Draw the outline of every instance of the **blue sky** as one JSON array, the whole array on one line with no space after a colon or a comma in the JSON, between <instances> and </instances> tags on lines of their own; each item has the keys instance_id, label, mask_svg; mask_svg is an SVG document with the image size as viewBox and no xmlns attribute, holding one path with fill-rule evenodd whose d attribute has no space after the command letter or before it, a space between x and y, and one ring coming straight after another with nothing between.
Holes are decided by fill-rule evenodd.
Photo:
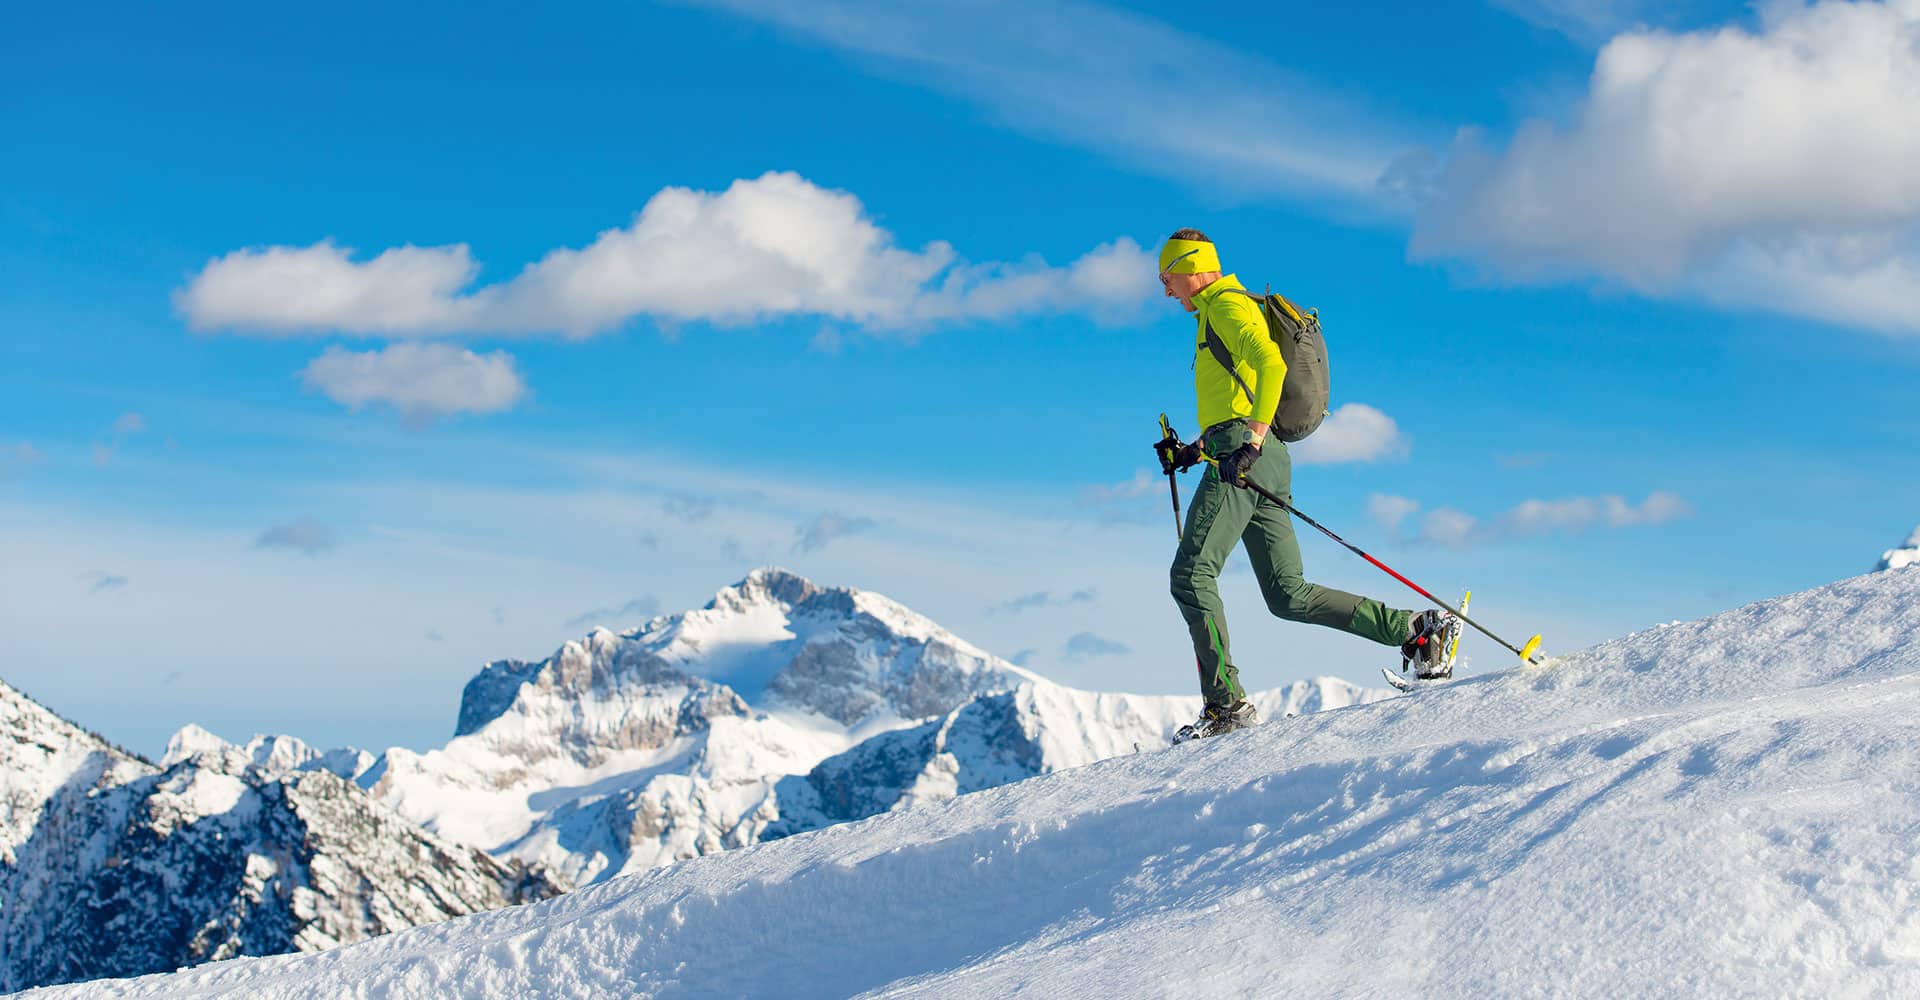
<instances>
[{"instance_id":1,"label":"blue sky","mask_svg":"<svg viewBox=\"0 0 1920 1000\"><path fill-rule=\"evenodd\" d=\"M1245 32L1274 15L1230 3L1184 19L1162 6L965 4L903 15L885 4L740 1L664 5L332 5L290 13L237 5L7 10L0 22L0 676L82 722L149 752L189 720L232 738L280 730L323 744L431 746L449 733L461 683L489 658L542 656L598 619L616 627L696 604L761 562L892 595L986 647L1080 687L1186 693L1192 661L1164 583L1174 529L1146 447L1159 411L1193 432L1188 319L1159 292L1146 257L1174 227L1207 230L1230 270L1323 310L1342 412L1297 455L1298 504L1440 592L1471 586L1487 622L1563 649L1857 573L1920 520L1914 413L1920 354L1920 125L1910 109L1920 18L1897 4L1737 5L1517 0L1416 9L1295 11L1267 46ZM1392 653L1266 617L1244 570L1223 579L1244 674L1262 687L1325 672L1365 681ZM1393 583L1321 539L1302 536L1311 577L1408 605ZM1471 670L1505 665L1485 642L1466 647Z\"/></svg>"}]
</instances>

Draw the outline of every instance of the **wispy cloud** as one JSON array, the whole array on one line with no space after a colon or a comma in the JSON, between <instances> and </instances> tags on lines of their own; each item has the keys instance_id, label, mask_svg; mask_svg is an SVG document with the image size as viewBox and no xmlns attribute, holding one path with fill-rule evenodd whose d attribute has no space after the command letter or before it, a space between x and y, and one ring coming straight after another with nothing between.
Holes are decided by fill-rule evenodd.
<instances>
[{"instance_id":1,"label":"wispy cloud","mask_svg":"<svg viewBox=\"0 0 1920 1000\"><path fill-rule=\"evenodd\" d=\"M1179 182L1237 191L1339 194L1367 200L1394 151L1407 145L1406 131L1383 114L1258 56L1267 46L1216 42L1147 16L1096 3L1059 0L1044 5L992 0L958 4L903 4L861 0L693 0L698 4L758 20L855 56L857 65L980 105L1016 131L1097 151Z\"/></svg>"},{"instance_id":2,"label":"wispy cloud","mask_svg":"<svg viewBox=\"0 0 1920 1000\"><path fill-rule=\"evenodd\" d=\"M1145 469L1136 470L1130 479L1118 483L1093 485L1084 489L1083 496L1091 502L1100 503L1146 496L1165 487L1165 477Z\"/></svg>"},{"instance_id":3,"label":"wispy cloud","mask_svg":"<svg viewBox=\"0 0 1920 1000\"><path fill-rule=\"evenodd\" d=\"M96 570L84 575L82 579L90 584L89 589L90 593L98 593L120 589L126 587L129 582L127 577Z\"/></svg>"},{"instance_id":4,"label":"wispy cloud","mask_svg":"<svg viewBox=\"0 0 1920 1000\"><path fill-rule=\"evenodd\" d=\"M1464 258L1497 279L1522 282L1598 279L1648 294L1702 298L1741 308L1775 311L1899 334L1920 334L1920 116L1912 112L1920 84L1920 6L1907 2L1761 3L1757 27L1727 26L1692 32L1636 32L1615 37L1597 54L1587 96L1565 126L1542 120L1527 122L1503 146L1467 129L1412 187L1422 194L1409 253L1417 259ZM1408 158L1396 176L1421 175Z\"/></svg>"},{"instance_id":5,"label":"wispy cloud","mask_svg":"<svg viewBox=\"0 0 1920 1000\"><path fill-rule=\"evenodd\" d=\"M879 524L872 518L861 516L849 516L832 512L824 512L805 523L796 527L795 532L797 538L792 549L797 552L812 552L823 548L831 542L849 535L874 530Z\"/></svg>"},{"instance_id":6,"label":"wispy cloud","mask_svg":"<svg viewBox=\"0 0 1920 1000\"><path fill-rule=\"evenodd\" d=\"M124 412L115 419L110 429L110 440L105 443L96 443L92 450L94 462L97 467L104 468L110 464L128 439L145 431L147 426L145 419L140 413L128 411Z\"/></svg>"},{"instance_id":7,"label":"wispy cloud","mask_svg":"<svg viewBox=\"0 0 1920 1000\"><path fill-rule=\"evenodd\" d=\"M669 516L691 524L709 518L716 508L716 502L713 498L696 496L689 494L673 494L664 498L661 503L661 510Z\"/></svg>"},{"instance_id":8,"label":"wispy cloud","mask_svg":"<svg viewBox=\"0 0 1920 1000\"><path fill-rule=\"evenodd\" d=\"M1124 644L1092 633L1081 632L1068 639L1064 648L1064 655L1070 659L1079 659L1125 655L1131 653L1131 648Z\"/></svg>"},{"instance_id":9,"label":"wispy cloud","mask_svg":"<svg viewBox=\"0 0 1920 1000\"><path fill-rule=\"evenodd\" d=\"M588 625L599 625L624 621L650 619L659 613L660 605L658 599L650 595L643 595L619 605L593 609L570 618L564 624L570 628Z\"/></svg>"},{"instance_id":10,"label":"wispy cloud","mask_svg":"<svg viewBox=\"0 0 1920 1000\"><path fill-rule=\"evenodd\" d=\"M380 350L357 352L338 347L330 348L300 373L305 384L354 411L373 405L392 406L407 424L420 427L438 418L465 413L484 414L509 410L528 394L512 357L502 350L483 355L449 345L400 343Z\"/></svg>"},{"instance_id":11,"label":"wispy cloud","mask_svg":"<svg viewBox=\"0 0 1920 1000\"><path fill-rule=\"evenodd\" d=\"M261 533L255 540L255 548L291 548L312 557L334 548L337 539L332 528L312 518L301 518L294 521L272 526Z\"/></svg>"},{"instance_id":12,"label":"wispy cloud","mask_svg":"<svg viewBox=\"0 0 1920 1000\"><path fill-rule=\"evenodd\" d=\"M22 441L8 448L0 449L0 481L19 475L43 461L44 453L29 443Z\"/></svg>"},{"instance_id":13,"label":"wispy cloud","mask_svg":"<svg viewBox=\"0 0 1920 1000\"><path fill-rule=\"evenodd\" d=\"M1623 32L1643 26L1669 29L1682 26L1706 11L1698 0L1491 0L1492 5L1505 10L1538 27L1559 33L1581 45L1596 47Z\"/></svg>"},{"instance_id":14,"label":"wispy cloud","mask_svg":"<svg viewBox=\"0 0 1920 1000\"><path fill-rule=\"evenodd\" d=\"M1501 454L1495 457L1496 464L1502 469L1528 469L1542 467L1554 461L1556 457L1553 453L1536 451Z\"/></svg>"},{"instance_id":15,"label":"wispy cloud","mask_svg":"<svg viewBox=\"0 0 1920 1000\"><path fill-rule=\"evenodd\" d=\"M1091 603L1097 599L1097 591L1088 588L1061 595L1043 591L1021 595L1002 602L988 609L989 613L1017 614L1023 611Z\"/></svg>"},{"instance_id":16,"label":"wispy cloud","mask_svg":"<svg viewBox=\"0 0 1920 1000\"><path fill-rule=\"evenodd\" d=\"M1379 493L1369 498L1369 514L1378 525L1409 540L1460 548L1479 543L1554 532L1579 533L1602 528L1620 528L1664 524L1693 514L1693 507L1682 498L1667 491L1654 491L1637 505L1615 495L1527 500L1500 514L1484 519L1453 508L1436 508L1418 519L1417 529L1408 535L1401 527L1422 509L1418 501Z\"/></svg>"},{"instance_id":17,"label":"wispy cloud","mask_svg":"<svg viewBox=\"0 0 1920 1000\"><path fill-rule=\"evenodd\" d=\"M209 262L175 297L176 306L195 329L278 335L336 332L395 337L488 333L559 333L579 338L616 328L637 317L737 325L770 318L809 315L845 321L873 331L912 331L943 322L1004 319L1016 315L1071 312L1106 318L1133 316L1154 293L1152 256L1126 237L1096 247L1066 267L1035 259L969 264L945 241L909 251L872 220L860 200L848 192L824 189L795 174L778 172L736 182L720 193L670 187L654 195L627 227L607 230L586 247L554 249L506 282L471 289L480 269L466 245L392 248L364 260L334 243L240 249Z\"/></svg>"}]
</instances>

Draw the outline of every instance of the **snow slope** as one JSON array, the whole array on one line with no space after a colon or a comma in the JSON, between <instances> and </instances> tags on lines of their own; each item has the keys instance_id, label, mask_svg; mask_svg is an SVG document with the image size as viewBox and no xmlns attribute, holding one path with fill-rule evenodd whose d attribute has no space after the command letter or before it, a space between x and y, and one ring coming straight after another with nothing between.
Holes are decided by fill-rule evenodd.
<instances>
[{"instance_id":1,"label":"snow slope","mask_svg":"<svg viewBox=\"0 0 1920 1000\"><path fill-rule=\"evenodd\" d=\"M1876 568L1880 570L1897 569L1920 565L1920 528L1916 528L1902 546L1885 552Z\"/></svg>"},{"instance_id":2,"label":"snow slope","mask_svg":"<svg viewBox=\"0 0 1920 1000\"><path fill-rule=\"evenodd\" d=\"M1874 574L1623 638L1533 669L1477 676L1411 696L1283 721L1179 748L1132 755L603 883L545 903L420 928L323 954L221 963L170 976L52 991L45 995L207 997L705 995L1113 996L1117 995L1920 996L1920 576Z\"/></svg>"}]
</instances>

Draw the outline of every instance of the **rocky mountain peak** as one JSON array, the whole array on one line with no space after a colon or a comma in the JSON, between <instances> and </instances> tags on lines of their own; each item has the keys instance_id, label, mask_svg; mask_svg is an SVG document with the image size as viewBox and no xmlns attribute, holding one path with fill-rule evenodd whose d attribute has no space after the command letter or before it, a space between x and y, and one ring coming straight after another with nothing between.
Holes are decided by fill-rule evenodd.
<instances>
[{"instance_id":1,"label":"rocky mountain peak","mask_svg":"<svg viewBox=\"0 0 1920 1000\"><path fill-rule=\"evenodd\" d=\"M373 762L373 754L351 747L322 752L294 736L258 734L243 745L234 744L195 724L187 724L170 738L160 766L166 770L186 761L216 772L238 776L251 769L269 775L321 770L351 780Z\"/></svg>"},{"instance_id":2,"label":"rocky mountain peak","mask_svg":"<svg viewBox=\"0 0 1920 1000\"><path fill-rule=\"evenodd\" d=\"M1920 565L1920 528L1916 528L1902 546L1885 552L1876 568L1878 570L1898 569Z\"/></svg>"},{"instance_id":3,"label":"rocky mountain peak","mask_svg":"<svg viewBox=\"0 0 1920 1000\"><path fill-rule=\"evenodd\" d=\"M605 700L636 689L700 687L704 684L678 668L631 635L622 635L597 627L583 638L566 642L552 656L540 661L504 660L491 663L466 684L463 693L454 736L473 734L527 700L585 702Z\"/></svg>"},{"instance_id":4,"label":"rocky mountain peak","mask_svg":"<svg viewBox=\"0 0 1920 1000\"><path fill-rule=\"evenodd\" d=\"M784 610L791 610L821 593L823 589L807 579L784 569L769 566L756 569L738 583L722 589L707 606L706 610L745 611L757 606L773 605Z\"/></svg>"}]
</instances>

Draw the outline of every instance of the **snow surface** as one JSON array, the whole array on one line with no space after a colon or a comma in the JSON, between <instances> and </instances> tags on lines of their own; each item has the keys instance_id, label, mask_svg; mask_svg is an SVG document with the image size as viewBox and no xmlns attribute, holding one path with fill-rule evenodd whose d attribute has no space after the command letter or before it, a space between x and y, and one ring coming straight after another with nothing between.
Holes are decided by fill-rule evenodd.
<instances>
[{"instance_id":1,"label":"snow surface","mask_svg":"<svg viewBox=\"0 0 1920 1000\"><path fill-rule=\"evenodd\" d=\"M49 802L65 788L84 795L88 789L108 787L152 772L153 768L111 747L105 740L64 719L7 684L0 682L0 873L17 861L17 851L30 840Z\"/></svg>"},{"instance_id":2,"label":"snow surface","mask_svg":"<svg viewBox=\"0 0 1920 1000\"><path fill-rule=\"evenodd\" d=\"M539 662L498 661L467 684L453 740L427 753L390 749L357 779L383 802L440 835L524 864L547 866L575 884L585 884L1086 763L1156 743L1199 713L1200 699L1101 694L1063 688L979 649L889 598L857 589L822 587L789 572L768 567L721 591L704 609L660 617L624 635L598 628ZM1270 716L1335 707L1389 695L1327 677L1257 696Z\"/></svg>"},{"instance_id":3,"label":"snow surface","mask_svg":"<svg viewBox=\"0 0 1920 1000\"><path fill-rule=\"evenodd\" d=\"M480 851L441 840L387 809L337 772L355 761L317 752L288 737L259 737L239 748L194 725L175 734L161 768L130 757L0 683L0 991L114 974L132 975L236 956L319 950L432 921L556 894L568 887L545 873L496 860Z\"/></svg>"},{"instance_id":4,"label":"snow surface","mask_svg":"<svg viewBox=\"0 0 1920 1000\"><path fill-rule=\"evenodd\" d=\"M1279 721L1213 740L1127 756L590 886L552 901L410 930L324 953L219 963L168 976L56 989L32 996L299 997L1029 995L1920 996L1920 576L1881 572L1688 623L1653 628L1538 667L1473 677L1402 698Z\"/></svg>"},{"instance_id":5,"label":"snow surface","mask_svg":"<svg viewBox=\"0 0 1920 1000\"><path fill-rule=\"evenodd\" d=\"M1917 527L1901 547L1889 550L1884 553L1877 567L1878 570L1901 569L1912 566L1920 566L1920 527Z\"/></svg>"}]
</instances>

